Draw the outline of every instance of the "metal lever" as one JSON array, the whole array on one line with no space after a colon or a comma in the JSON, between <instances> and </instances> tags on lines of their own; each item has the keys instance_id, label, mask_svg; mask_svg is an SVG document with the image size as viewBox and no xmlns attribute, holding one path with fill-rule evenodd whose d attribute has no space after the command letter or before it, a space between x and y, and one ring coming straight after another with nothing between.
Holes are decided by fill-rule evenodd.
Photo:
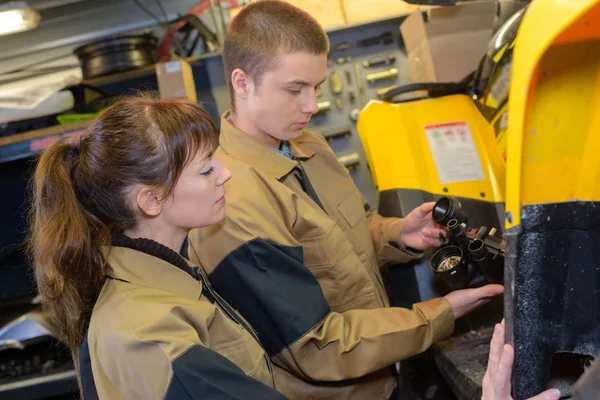
<instances>
[{"instance_id":1,"label":"metal lever","mask_svg":"<svg viewBox=\"0 0 600 400\"><path fill-rule=\"evenodd\" d=\"M343 126L345 127L333 128L329 129L322 132L323 137L327 140L329 141L340 138L346 137L351 135L351 130L350 126Z\"/></svg>"},{"instance_id":2,"label":"metal lever","mask_svg":"<svg viewBox=\"0 0 600 400\"><path fill-rule=\"evenodd\" d=\"M329 80L332 93L333 93L337 95L342 93L343 89L343 83L341 78L339 74L335 71L332 71L330 75Z\"/></svg>"},{"instance_id":3,"label":"metal lever","mask_svg":"<svg viewBox=\"0 0 600 400\"><path fill-rule=\"evenodd\" d=\"M337 156L337 160L349 170L353 170L357 168L360 164L360 158L359 154L355 152L356 153L352 153L338 157Z\"/></svg>"},{"instance_id":4,"label":"metal lever","mask_svg":"<svg viewBox=\"0 0 600 400\"><path fill-rule=\"evenodd\" d=\"M377 90L375 94L379 97L378 98L382 99L388 91L396 87L398 85L391 85Z\"/></svg>"},{"instance_id":5,"label":"metal lever","mask_svg":"<svg viewBox=\"0 0 600 400\"><path fill-rule=\"evenodd\" d=\"M365 93L364 86L360 70L360 65L358 64L354 64L354 70L356 83L357 85L360 98L361 105L364 105L366 102L366 97Z\"/></svg>"},{"instance_id":6,"label":"metal lever","mask_svg":"<svg viewBox=\"0 0 600 400\"><path fill-rule=\"evenodd\" d=\"M331 107L331 102L329 101L318 102L317 105L318 109L317 114L319 113L323 113L329 111Z\"/></svg>"},{"instance_id":7,"label":"metal lever","mask_svg":"<svg viewBox=\"0 0 600 400\"><path fill-rule=\"evenodd\" d=\"M366 75L366 79L368 82L373 83L384 80L396 80L398 76L399 71L398 68L394 67L386 71L383 71Z\"/></svg>"},{"instance_id":8,"label":"metal lever","mask_svg":"<svg viewBox=\"0 0 600 400\"><path fill-rule=\"evenodd\" d=\"M392 54L388 55L384 55L384 56L373 57L368 59L363 62L364 67L372 67L377 66L383 64L387 65L390 64L394 64L396 60L396 56Z\"/></svg>"}]
</instances>

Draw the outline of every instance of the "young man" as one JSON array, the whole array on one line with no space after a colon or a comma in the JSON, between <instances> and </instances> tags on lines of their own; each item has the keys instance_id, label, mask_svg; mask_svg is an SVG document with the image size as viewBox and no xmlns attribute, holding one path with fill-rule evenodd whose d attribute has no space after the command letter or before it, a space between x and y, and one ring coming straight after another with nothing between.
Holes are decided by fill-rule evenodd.
<instances>
[{"instance_id":1,"label":"young man","mask_svg":"<svg viewBox=\"0 0 600 400\"><path fill-rule=\"evenodd\" d=\"M317 108L316 89L325 79L329 45L327 36L315 20L306 13L286 3L275 1L260 1L245 7L232 22L226 36L223 58L232 100L232 110L222 116L220 143L216 156L233 174L227 190L227 218L219 227L193 231L189 238L189 257L204 267L215 287L254 327L274 363L277 389L291 399L389 399L396 386L394 363L426 350L432 343L449 335L453 331L454 320L486 302L488 298L501 293L503 288L497 285L469 291L455 292L446 297L416 304L413 310L390 308L378 266L387 262L405 262L420 256L420 250L438 245L440 229L431 220L432 202L419 207L404 219L384 218L370 210L345 169L338 161L323 138L304 129Z\"/></svg>"}]
</instances>

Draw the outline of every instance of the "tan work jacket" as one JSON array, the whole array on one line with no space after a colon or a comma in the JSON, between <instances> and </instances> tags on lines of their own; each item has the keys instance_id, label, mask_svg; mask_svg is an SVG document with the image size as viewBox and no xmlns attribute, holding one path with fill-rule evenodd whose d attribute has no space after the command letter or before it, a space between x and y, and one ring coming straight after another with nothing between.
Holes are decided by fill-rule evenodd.
<instances>
[{"instance_id":1,"label":"tan work jacket","mask_svg":"<svg viewBox=\"0 0 600 400\"><path fill-rule=\"evenodd\" d=\"M142 239L130 239L123 236L109 249L104 249L108 262L107 278L94 307L88 329L80 350L80 375L84 398L113 400L152 399L186 400L195 399L284 399L283 395L273 390L274 382L272 367L261 346L254 338L252 328L240 317L212 290L202 284L203 277L175 252L153 241Z\"/></svg>"},{"instance_id":2,"label":"tan work jacket","mask_svg":"<svg viewBox=\"0 0 600 400\"><path fill-rule=\"evenodd\" d=\"M396 384L391 366L396 362L424 351L434 342L449 335L454 327L453 314L447 299L437 299L415 304L413 310L390 308L379 269L386 262L405 262L416 257L399 245L400 218L384 218L370 210L346 170L338 161L324 139L319 135L306 131L296 140L289 142L293 159L287 158L235 128L229 121L227 112L221 120L220 147L215 155L232 173L232 179L226 186L226 219L218 225L191 231L189 238L189 258L205 267L210 280L228 302L239 311L254 327L277 368L275 372L277 388L291 399L388 399Z\"/></svg>"}]
</instances>

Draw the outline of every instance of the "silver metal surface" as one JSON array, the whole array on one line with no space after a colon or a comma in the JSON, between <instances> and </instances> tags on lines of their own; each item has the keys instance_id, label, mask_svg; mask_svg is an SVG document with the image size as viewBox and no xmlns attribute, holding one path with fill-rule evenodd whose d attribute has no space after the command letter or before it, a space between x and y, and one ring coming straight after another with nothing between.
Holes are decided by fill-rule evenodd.
<instances>
[{"instance_id":1,"label":"silver metal surface","mask_svg":"<svg viewBox=\"0 0 600 400\"><path fill-rule=\"evenodd\" d=\"M69 371L61 372L62 373L49 374L45 376L22 380L15 382L0 385L0 393L14 390L27 387L58 381L70 379L77 377L74 370Z\"/></svg>"},{"instance_id":2,"label":"silver metal surface","mask_svg":"<svg viewBox=\"0 0 600 400\"><path fill-rule=\"evenodd\" d=\"M47 336L54 336L47 326L47 323L42 313L37 311L32 311L10 322L0 329L0 351L3 347L17 348L21 348L23 342L40 337Z\"/></svg>"}]
</instances>

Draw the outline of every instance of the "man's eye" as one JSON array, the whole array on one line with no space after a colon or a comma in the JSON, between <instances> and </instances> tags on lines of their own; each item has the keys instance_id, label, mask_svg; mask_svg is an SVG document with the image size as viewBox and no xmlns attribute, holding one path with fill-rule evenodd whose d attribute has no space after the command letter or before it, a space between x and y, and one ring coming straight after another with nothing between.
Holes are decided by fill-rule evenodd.
<instances>
[{"instance_id":1,"label":"man's eye","mask_svg":"<svg viewBox=\"0 0 600 400\"><path fill-rule=\"evenodd\" d=\"M288 89L289 92L294 94L298 94L302 91L299 89Z\"/></svg>"}]
</instances>

